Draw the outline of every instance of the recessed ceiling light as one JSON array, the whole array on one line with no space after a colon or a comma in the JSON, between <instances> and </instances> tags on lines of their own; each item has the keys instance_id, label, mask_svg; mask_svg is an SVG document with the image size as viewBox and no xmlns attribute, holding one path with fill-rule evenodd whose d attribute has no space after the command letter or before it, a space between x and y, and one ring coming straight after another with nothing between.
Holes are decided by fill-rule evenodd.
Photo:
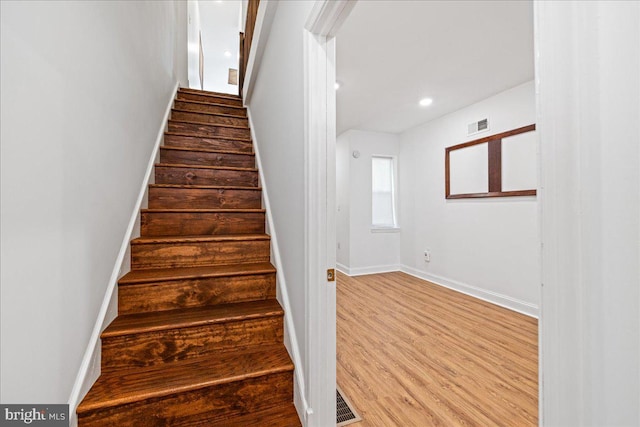
<instances>
[{"instance_id":1,"label":"recessed ceiling light","mask_svg":"<svg viewBox=\"0 0 640 427\"><path fill-rule=\"evenodd\" d=\"M338 90L341 86L341 84L340 83L336 81L334 84L335 91L336 90Z\"/></svg>"},{"instance_id":2,"label":"recessed ceiling light","mask_svg":"<svg viewBox=\"0 0 640 427\"><path fill-rule=\"evenodd\" d=\"M428 106L432 104L433 102L434 101L430 98L424 98L419 101L420 106Z\"/></svg>"},{"instance_id":3,"label":"recessed ceiling light","mask_svg":"<svg viewBox=\"0 0 640 427\"><path fill-rule=\"evenodd\" d=\"M228 50L224 52L224 56L227 57L231 57L231 55L232 55L230 51L228 51Z\"/></svg>"}]
</instances>

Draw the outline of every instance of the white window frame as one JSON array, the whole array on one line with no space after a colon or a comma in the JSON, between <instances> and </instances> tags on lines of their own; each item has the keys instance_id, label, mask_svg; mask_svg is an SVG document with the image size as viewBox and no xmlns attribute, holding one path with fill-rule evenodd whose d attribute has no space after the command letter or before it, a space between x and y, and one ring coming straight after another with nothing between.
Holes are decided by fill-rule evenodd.
<instances>
[{"instance_id":1,"label":"white window frame","mask_svg":"<svg viewBox=\"0 0 640 427\"><path fill-rule=\"evenodd\" d=\"M371 233L397 232L400 230L398 216L398 165L397 156L393 155L379 155L375 154L371 156L371 173L372 179L371 194L372 198L371 203ZM386 159L391 159L391 188L392 208L393 224L386 225L374 224L373 221L373 162L375 158Z\"/></svg>"}]
</instances>

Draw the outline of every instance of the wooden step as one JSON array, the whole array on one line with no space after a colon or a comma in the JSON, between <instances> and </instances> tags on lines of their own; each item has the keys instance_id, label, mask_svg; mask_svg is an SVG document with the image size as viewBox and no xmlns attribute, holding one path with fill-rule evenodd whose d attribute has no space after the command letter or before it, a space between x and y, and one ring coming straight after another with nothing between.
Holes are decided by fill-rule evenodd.
<instances>
[{"instance_id":1,"label":"wooden step","mask_svg":"<svg viewBox=\"0 0 640 427\"><path fill-rule=\"evenodd\" d=\"M211 113L207 112L197 112L186 110L180 110L173 108L171 114L171 120L184 121L218 125L224 125L240 127L248 127L248 121L247 117L224 114Z\"/></svg>"},{"instance_id":2,"label":"wooden step","mask_svg":"<svg viewBox=\"0 0 640 427\"><path fill-rule=\"evenodd\" d=\"M255 263L270 262L270 236L262 234L254 235L200 236L137 238L131 241L131 259L132 269L170 268L245 263Z\"/></svg>"},{"instance_id":3,"label":"wooden step","mask_svg":"<svg viewBox=\"0 0 640 427\"><path fill-rule=\"evenodd\" d=\"M132 270L119 280L118 295L118 314L127 314L206 306L239 302L272 299L276 296L275 268L269 263L248 264L143 270Z\"/></svg>"},{"instance_id":4,"label":"wooden step","mask_svg":"<svg viewBox=\"0 0 640 427\"><path fill-rule=\"evenodd\" d=\"M177 99L182 100L189 100L220 104L242 107L243 105L242 99L238 96L205 91L190 90L184 89L180 89L177 94Z\"/></svg>"},{"instance_id":5,"label":"wooden step","mask_svg":"<svg viewBox=\"0 0 640 427\"><path fill-rule=\"evenodd\" d=\"M211 150L233 151L249 153L253 153L253 147L250 139L243 139L219 137L209 137L205 135L201 135L191 132L166 132L164 138L164 147L189 148Z\"/></svg>"},{"instance_id":6,"label":"wooden step","mask_svg":"<svg viewBox=\"0 0 640 427\"><path fill-rule=\"evenodd\" d=\"M141 237L160 236L207 235L248 234L261 234L265 232L265 209L142 209L141 214Z\"/></svg>"},{"instance_id":7,"label":"wooden step","mask_svg":"<svg viewBox=\"0 0 640 427\"><path fill-rule=\"evenodd\" d=\"M189 93L202 94L210 96L216 96L223 97L231 99L237 99L241 100L242 99L241 95L224 92L211 91L200 89L184 87L180 87L178 91L185 93Z\"/></svg>"},{"instance_id":8,"label":"wooden step","mask_svg":"<svg viewBox=\"0 0 640 427\"><path fill-rule=\"evenodd\" d=\"M246 108L237 106L190 100L184 100L176 99L174 102L174 108L179 110L214 113L221 114L228 114L236 116L247 117Z\"/></svg>"},{"instance_id":9,"label":"wooden step","mask_svg":"<svg viewBox=\"0 0 640 427\"><path fill-rule=\"evenodd\" d=\"M295 407L291 402L289 404L272 408L252 414L236 417L224 422L223 426L246 427L298 427L302 426Z\"/></svg>"},{"instance_id":10,"label":"wooden step","mask_svg":"<svg viewBox=\"0 0 640 427\"><path fill-rule=\"evenodd\" d=\"M275 299L270 299L212 306L196 307L167 311L131 314L118 316L101 334L102 373L118 369L129 369L169 363L209 355L227 350L237 350L242 347L283 343L283 310Z\"/></svg>"},{"instance_id":11,"label":"wooden step","mask_svg":"<svg viewBox=\"0 0 640 427\"><path fill-rule=\"evenodd\" d=\"M265 234L265 216L246 110L239 96L187 89L179 89L160 153L160 162L155 165L155 182L148 187L148 208L140 211L140 237L130 241L131 270L118 281L118 316L101 334L101 375L76 410L80 427L143 426L167 427L250 426L301 426L293 402L293 366L283 342L285 314L276 299L276 271L270 262L270 237Z\"/></svg>"},{"instance_id":12,"label":"wooden step","mask_svg":"<svg viewBox=\"0 0 640 427\"><path fill-rule=\"evenodd\" d=\"M245 186L258 187L258 174L257 169L210 166L203 166L172 164L157 164L155 168L155 182L161 184L195 185L240 186Z\"/></svg>"},{"instance_id":13,"label":"wooden step","mask_svg":"<svg viewBox=\"0 0 640 427\"><path fill-rule=\"evenodd\" d=\"M219 186L198 186L163 184L152 184L149 186L148 199L148 206L152 209L169 209L180 208L186 206L196 209L220 208L231 209L237 208L246 209L258 209L262 207L261 192L261 187Z\"/></svg>"},{"instance_id":14,"label":"wooden step","mask_svg":"<svg viewBox=\"0 0 640 427\"><path fill-rule=\"evenodd\" d=\"M251 139L251 134L250 130L247 126L242 127L225 125L204 124L200 122L182 121L171 119L168 122L168 132L186 133L195 134L193 135L215 138L220 137L246 139Z\"/></svg>"},{"instance_id":15,"label":"wooden step","mask_svg":"<svg viewBox=\"0 0 640 427\"><path fill-rule=\"evenodd\" d=\"M199 148L190 148L168 147L160 147L160 163L197 165L210 166L220 166L250 168L255 168L255 155L252 153L245 153L238 151L230 151L214 150Z\"/></svg>"},{"instance_id":16,"label":"wooden step","mask_svg":"<svg viewBox=\"0 0 640 427\"><path fill-rule=\"evenodd\" d=\"M165 426L180 427L190 425L230 425L225 423L232 418L252 414L291 403L293 399L293 365L283 345L248 347L237 352L216 354L203 358L192 359L171 364L103 374L94 385L77 409L80 427L116 426L121 427L155 427Z\"/></svg>"}]
</instances>

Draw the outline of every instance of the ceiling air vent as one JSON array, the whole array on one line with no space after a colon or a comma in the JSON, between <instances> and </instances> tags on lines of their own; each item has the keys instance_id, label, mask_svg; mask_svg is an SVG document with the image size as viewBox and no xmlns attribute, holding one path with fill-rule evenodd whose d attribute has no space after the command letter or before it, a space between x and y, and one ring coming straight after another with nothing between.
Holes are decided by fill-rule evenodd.
<instances>
[{"instance_id":1,"label":"ceiling air vent","mask_svg":"<svg viewBox=\"0 0 640 427\"><path fill-rule=\"evenodd\" d=\"M485 131L489 129L489 125L488 120L487 118L468 124L468 135L471 135Z\"/></svg>"}]
</instances>

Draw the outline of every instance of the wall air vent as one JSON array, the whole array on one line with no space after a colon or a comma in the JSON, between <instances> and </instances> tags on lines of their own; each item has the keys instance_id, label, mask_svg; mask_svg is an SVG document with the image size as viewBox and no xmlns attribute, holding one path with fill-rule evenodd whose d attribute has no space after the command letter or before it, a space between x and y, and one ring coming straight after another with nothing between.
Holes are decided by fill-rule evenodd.
<instances>
[{"instance_id":1,"label":"wall air vent","mask_svg":"<svg viewBox=\"0 0 640 427\"><path fill-rule=\"evenodd\" d=\"M233 85L238 85L238 70L236 69L229 68L228 71L228 84Z\"/></svg>"},{"instance_id":2,"label":"wall air vent","mask_svg":"<svg viewBox=\"0 0 640 427\"><path fill-rule=\"evenodd\" d=\"M472 122L472 123L468 124L468 135L472 135L489 130L489 123L487 118Z\"/></svg>"}]
</instances>

